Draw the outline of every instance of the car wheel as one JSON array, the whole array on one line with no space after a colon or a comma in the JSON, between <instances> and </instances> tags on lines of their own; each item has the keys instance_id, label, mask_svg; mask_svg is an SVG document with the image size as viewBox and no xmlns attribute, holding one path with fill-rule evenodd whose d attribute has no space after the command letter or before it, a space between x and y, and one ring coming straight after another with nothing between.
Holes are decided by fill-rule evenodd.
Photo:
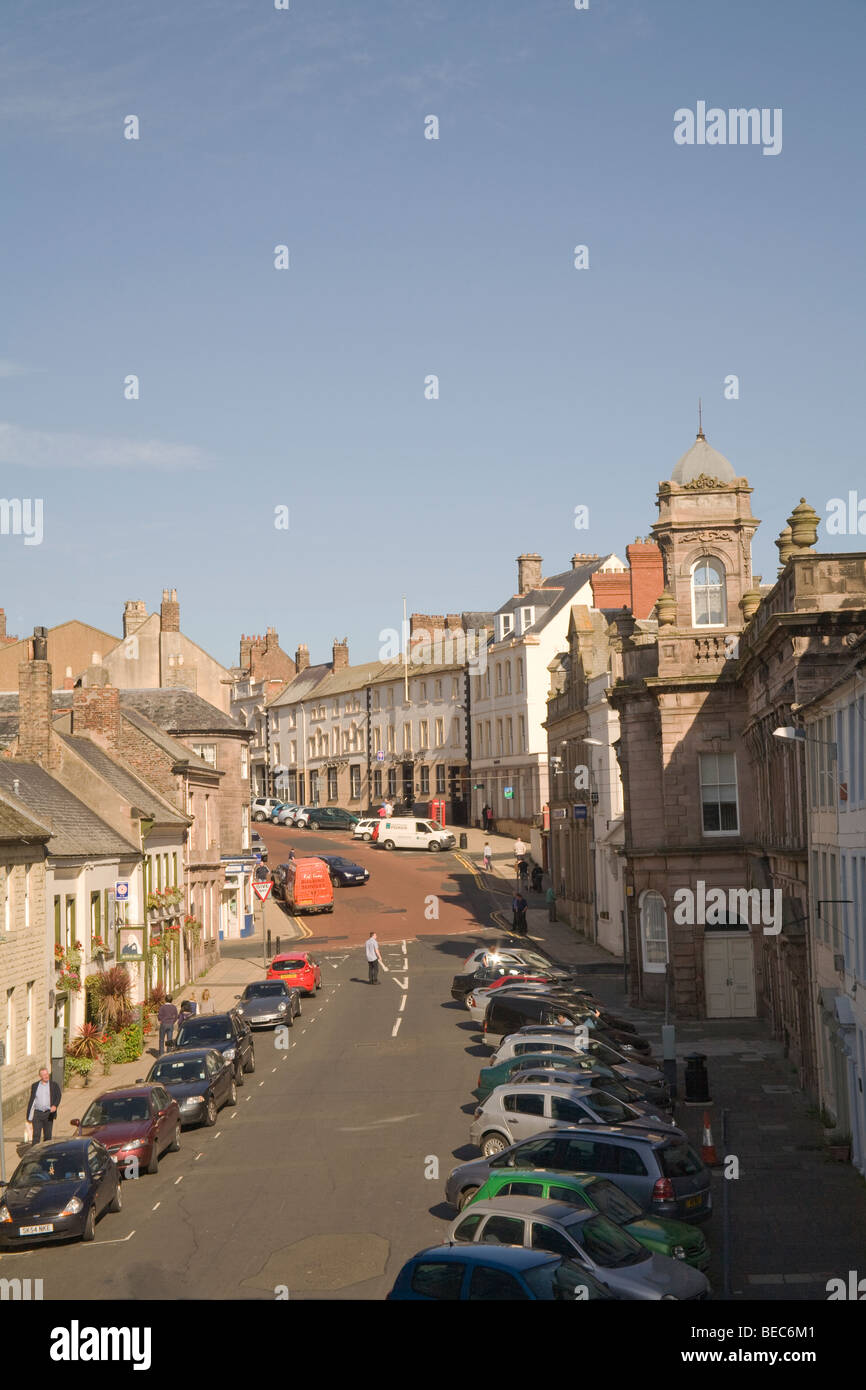
<instances>
[{"instance_id":1,"label":"car wheel","mask_svg":"<svg viewBox=\"0 0 866 1390\"><path fill-rule=\"evenodd\" d=\"M315 987L316 993L320 991L322 987L321 976L317 980Z\"/></svg>"},{"instance_id":2,"label":"car wheel","mask_svg":"<svg viewBox=\"0 0 866 1390\"><path fill-rule=\"evenodd\" d=\"M485 1158L489 1158L499 1154L509 1147L507 1140L500 1133L491 1133L483 1136L481 1144L481 1150L482 1154Z\"/></svg>"},{"instance_id":3,"label":"car wheel","mask_svg":"<svg viewBox=\"0 0 866 1390\"><path fill-rule=\"evenodd\" d=\"M383 847L387 850L394 850L394 844L393 840L385 840L383 843Z\"/></svg>"},{"instance_id":4,"label":"car wheel","mask_svg":"<svg viewBox=\"0 0 866 1390\"><path fill-rule=\"evenodd\" d=\"M204 1122L206 1126L210 1127L216 1124L217 1116L217 1109L214 1097L210 1096L207 1102Z\"/></svg>"},{"instance_id":5,"label":"car wheel","mask_svg":"<svg viewBox=\"0 0 866 1390\"><path fill-rule=\"evenodd\" d=\"M434 852L438 852L441 850L441 846L438 841L431 841L428 846L429 851Z\"/></svg>"},{"instance_id":6,"label":"car wheel","mask_svg":"<svg viewBox=\"0 0 866 1390\"><path fill-rule=\"evenodd\" d=\"M159 1163L159 1157L156 1140L154 1138L150 1158L146 1168L146 1172L151 1175L155 1175L158 1171Z\"/></svg>"},{"instance_id":7,"label":"car wheel","mask_svg":"<svg viewBox=\"0 0 866 1390\"><path fill-rule=\"evenodd\" d=\"M235 1082L236 1086L244 1086L244 1076L242 1067L238 1066L235 1071Z\"/></svg>"},{"instance_id":8,"label":"car wheel","mask_svg":"<svg viewBox=\"0 0 866 1390\"><path fill-rule=\"evenodd\" d=\"M95 1228L96 1222L95 1205L92 1204L89 1208L85 1219L82 1234L82 1240L86 1242L92 1242L95 1238Z\"/></svg>"},{"instance_id":9,"label":"car wheel","mask_svg":"<svg viewBox=\"0 0 866 1390\"><path fill-rule=\"evenodd\" d=\"M251 1048L248 1063L244 1069L249 1074L253 1074L256 1069L255 1051Z\"/></svg>"},{"instance_id":10,"label":"car wheel","mask_svg":"<svg viewBox=\"0 0 866 1390\"><path fill-rule=\"evenodd\" d=\"M176 1126L172 1140L168 1147L168 1152L179 1152L181 1145L181 1126L179 1122Z\"/></svg>"},{"instance_id":11,"label":"car wheel","mask_svg":"<svg viewBox=\"0 0 866 1390\"><path fill-rule=\"evenodd\" d=\"M121 1211L122 1207L122 1192L120 1179L118 1175L118 1182L115 1194L108 1206L107 1210L112 1213L117 1213Z\"/></svg>"},{"instance_id":12,"label":"car wheel","mask_svg":"<svg viewBox=\"0 0 866 1390\"><path fill-rule=\"evenodd\" d=\"M464 1189L459 1195L457 1205L459 1211L462 1211L469 1202L480 1189L476 1186Z\"/></svg>"},{"instance_id":13,"label":"car wheel","mask_svg":"<svg viewBox=\"0 0 866 1390\"><path fill-rule=\"evenodd\" d=\"M237 1093L237 1086L234 1077L230 1083L230 1087L226 1103L230 1108L236 1105L238 1096Z\"/></svg>"},{"instance_id":14,"label":"car wheel","mask_svg":"<svg viewBox=\"0 0 866 1390\"><path fill-rule=\"evenodd\" d=\"M253 821L258 822L262 822L266 819L264 813L260 812L255 812L253 815Z\"/></svg>"},{"instance_id":15,"label":"car wheel","mask_svg":"<svg viewBox=\"0 0 866 1390\"><path fill-rule=\"evenodd\" d=\"M365 832L361 838L366 842L370 842L371 838L371 833Z\"/></svg>"},{"instance_id":16,"label":"car wheel","mask_svg":"<svg viewBox=\"0 0 866 1390\"><path fill-rule=\"evenodd\" d=\"M316 831L319 829L319 823L315 821L311 821L309 824L309 829Z\"/></svg>"},{"instance_id":17,"label":"car wheel","mask_svg":"<svg viewBox=\"0 0 866 1390\"><path fill-rule=\"evenodd\" d=\"M290 1011L285 1021L285 1026L290 1028L294 1026L294 1014Z\"/></svg>"}]
</instances>

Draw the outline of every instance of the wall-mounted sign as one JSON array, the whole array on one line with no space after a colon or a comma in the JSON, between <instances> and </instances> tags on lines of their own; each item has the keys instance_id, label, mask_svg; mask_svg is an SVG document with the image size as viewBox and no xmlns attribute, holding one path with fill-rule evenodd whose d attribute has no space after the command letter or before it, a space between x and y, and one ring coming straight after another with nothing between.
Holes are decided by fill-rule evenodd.
<instances>
[{"instance_id":1,"label":"wall-mounted sign","mask_svg":"<svg viewBox=\"0 0 866 1390\"><path fill-rule=\"evenodd\" d=\"M587 820L587 808L586 804L575 804L573 808L574 816L574 820Z\"/></svg>"}]
</instances>

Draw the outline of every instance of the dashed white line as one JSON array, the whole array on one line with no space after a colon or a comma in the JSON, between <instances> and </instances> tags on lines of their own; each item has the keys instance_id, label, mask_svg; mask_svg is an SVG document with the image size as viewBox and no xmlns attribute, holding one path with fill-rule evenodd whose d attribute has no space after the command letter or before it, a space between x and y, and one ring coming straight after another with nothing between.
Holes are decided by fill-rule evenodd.
<instances>
[{"instance_id":1,"label":"dashed white line","mask_svg":"<svg viewBox=\"0 0 866 1390\"><path fill-rule=\"evenodd\" d=\"M158 1202L152 1207L152 1211L156 1210L160 1207L161 1203L162 1202Z\"/></svg>"},{"instance_id":2,"label":"dashed white line","mask_svg":"<svg viewBox=\"0 0 866 1390\"><path fill-rule=\"evenodd\" d=\"M213 1135L214 1139L220 1137L221 1131L217 1131L215 1135L214 1136Z\"/></svg>"},{"instance_id":3,"label":"dashed white line","mask_svg":"<svg viewBox=\"0 0 866 1390\"><path fill-rule=\"evenodd\" d=\"M264 1081L262 1080L257 1084L259 1084L259 1088L260 1087L264 1085Z\"/></svg>"},{"instance_id":4,"label":"dashed white line","mask_svg":"<svg viewBox=\"0 0 866 1390\"><path fill-rule=\"evenodd\" d=\"M177 1185L183 1181L183 1175L181 1175L175 1180L175 1184L173 1185Z\"/></svg>"},{"instance_id":5,"label":"dashed white line","mask_svg":"<svg viewBox=\"0 0 866 1390\"><path fill-rule=\"evenodd\" d=\"M396 1036L401 1024L402 1018L398 1017L392 1030L392 1037Z\"/></svg>"},{"instance_id":6,"label":"dashed white line","mask_svg":"<svg viewBox=\"0 0 866 1390\"><path fill-rule=\"evenodd\" d=\"M195 1157L194 1161L198 1161L202 1156L203 1158L203 1153L199 1153L195 1155Z\"/></svg>"},{"instance_id":7,"label":"dashed white line","mask_svg":"<svg viewBox=\"0 0 866 1390\"><path fill-rule=\"evenodd\" d=\"M276 1072L275 1071L278 1069L275 1067L273 1068L272 1069L272 1074Z\"/></svg>"},{"instance_id":8,"label":"dashed white line","mask_svg":"<svg viewBox=\"0 0 866 1390\"><path fill-rule=\"evenodd\" d=\"M407 996L408 995L404 994L400 1002L399 1008L399 1012L403 1011L405 1007Z\"/></svg>"}]
</instances>

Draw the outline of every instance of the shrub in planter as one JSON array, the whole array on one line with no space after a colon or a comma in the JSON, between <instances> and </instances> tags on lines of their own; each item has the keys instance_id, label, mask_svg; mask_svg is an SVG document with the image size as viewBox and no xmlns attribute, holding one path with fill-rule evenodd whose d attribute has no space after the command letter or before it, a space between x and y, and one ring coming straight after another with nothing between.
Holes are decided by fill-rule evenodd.
<instances>
[{"instance_id":1,"label":"shrub in planter","mask_svg":"<svg viewBox=\"0 0 866 1390\"><path fill-rule=\"evenodd\" d=\"M66 1055L64 1070L64 1084L67 1086L76 1082L86 1083L95 1062L88 1058L75 1057Z\"/></svg>"},{"instance_id":2,"label":"shrub in planter","mask_svg":"<svg viewBox=\"0 0 866 1390\"><path fill-rule=\"evenodd\" d=\"M135 1062L142 1054L144 1045L143 1033L140 1025L136 1023L128 1026L115 1036L118 1048L117 1062Z\"/></svg>"},{"instance_id":3,"label":"shrub in planter","mask_svg":"<svg viewBox=\"0 0 866 1390\"><path fill-rule=\"evenodd\" d=\"M97 1026L91 1023L85 1023L80 1027L77 1037L67 1046L67 1057L96 1061L100 1056L104 1046L105 1036Z\"/></svg>"},{"instance_id":4,"label":"shrub in planter","mask_svg":"<svg viewBox=\"0 0 866 1390\"><path fill-rule=\"evenodd\" d=\"M122 1016L131 1009L131 981L128 973L123 966L115 966L98 975L99 1006L101 1018L107 1030L116 1029Z\"/></svg>"}]
</instances>

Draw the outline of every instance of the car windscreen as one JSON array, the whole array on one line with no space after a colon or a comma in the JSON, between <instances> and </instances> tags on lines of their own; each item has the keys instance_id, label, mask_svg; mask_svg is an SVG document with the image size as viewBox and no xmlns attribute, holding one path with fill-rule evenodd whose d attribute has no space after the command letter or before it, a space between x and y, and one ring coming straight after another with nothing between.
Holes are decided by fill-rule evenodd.
<instances>
[{"instance_id":1,"label":"car windscreen","mask_svg":"<svg viewBox=\"0 0 866 1390\"><path fill-rule=\"evenodd\" d=\"M133 1097L104 1097L92 1102L82 1120L82 1127L97 1126L119 1123L132 1123L145 1121L150 1118L150 1109L148 1099L142 1095Z\"/></svg>"},{"instance_id":2,"label":"car windscreen","mask_svg":"<svg viewBox=\"0 0 866 1390\"><path fill-rule=\"evenodd\" d=\"M642 1218L642 1209L624 1191L608 1180L603 1179L591 1183L588 1192L591 1200L601 1213L619 1226Z\"/></svg>"},{"instance_id":3,"label":"car windscreen","mask_svg":"<svg viewBox=\"0 0 866 1390\"><path fill-rule=\"evenodd\" d=\"M226 1020L202 1018L184 1023L179 1030L177 1037L178 1042L190 1043L197 1042L208 1043L229 1040L233 1037L231 1026Z\"/></svg>"},{"instance_id":4,"label":"car windscreen","mask_svg":"<svg viewBox=\"0 0 866 1390\"><path fill-rule=\"evenodd\" d=\"M687 1143L675 1143L664 1146L658 1153L661 1169L665 1177L672 1178L694 1176L700 1173L702 1166L701 1161Z\"/></svg>"},{"instance_id":5,"label":"car windscreen","mask_svg":"<svg viewBox=\"0 0 866 1390\"><path fill-rule=\"evenodd\" d=\"M30 1159L24 1159L12 1176L9 1187L16 1189L58 1181L77 1181L85 1178L84 1164L85 1158L83 1149L75 1151L56 1151L52 1154Z\"/></svg>"},{"instance_id":6,"label":"car windscreen","mask_svg":"<svg viewBox=\"0 0 866 1390\"><path fill-rule=\"evenodd\" d=\"M243 998L247 1000L260 997L271 996L277 996L284 997L286 993L285 985L280 981L270 981L248 985L244 991Z\"/></svg>"},{"instance_id":7,"label":"car windscreen","mask_svg":"<svg viewBox=\"0 0 866 1390\"><path fill-rule=\"evenodd\" d=\"M571 1228L570 1233L595 1263L606 1268L622 1267L642 1262L650 1258L650 1253L627 1232L601 1214Z\"/></svg>"},{"instance_id":8,"label":"car windscreen","mask_svg":"<svg viewBox=\"0 0 866 1390\"><path fill-rule=\"evenodd\" d=\"M206 1070L203 1060L187 1060L166 1058L161 1060L155 1065L150 1074L150 1080L164 1084L192 1082L206 1079Z\"/></svg>"},{"instance_id":9,"label":"car windscreen","mask_svg":"<svg viewBox=\"0 0 866 1390\"><path fill-rule=\"evenodd\" d=\"M594 1090L590 1099L591 1108L606 1121L610 1123L624 1123L636 1118L632 1108L625 1106L618 1100L606 1092Z\"/></svg>"}]
</instances>

